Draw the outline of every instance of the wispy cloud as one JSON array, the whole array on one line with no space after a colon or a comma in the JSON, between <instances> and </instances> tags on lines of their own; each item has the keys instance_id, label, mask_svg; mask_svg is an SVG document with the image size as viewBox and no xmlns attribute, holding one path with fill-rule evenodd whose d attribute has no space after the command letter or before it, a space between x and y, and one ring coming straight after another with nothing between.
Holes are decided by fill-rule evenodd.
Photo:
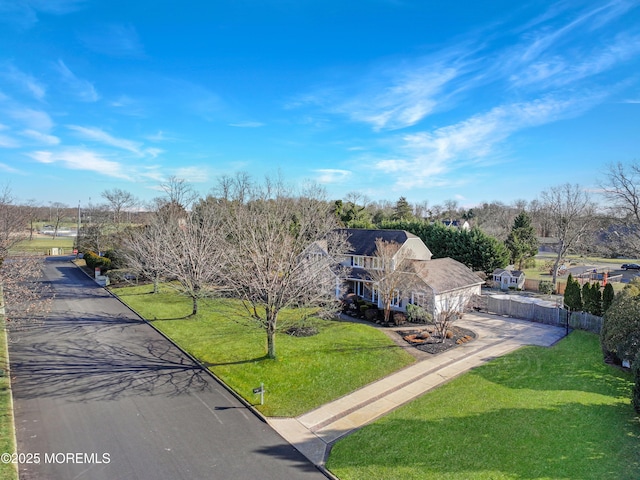
<instances>
[{"instance_id":1,"label":"wispy cloud","mask_svg":"<svg viewBox=\"0 0 640 480\"><path fill-rule=\"evenodd\" d=\"M68 125L67 128L78 133L82 138L131 152L139 156L143 156L142 145L141 143L125 139L115 137L99 128L93 127L86 127L74 125Z\"/></svg>"},{"instance_id":2,"label":"wispy cloud","mask_svg":"<svg viewBox=\"0 0 640 480\"><path fill-rule=\"evenodd\" d=\"M351 171L339 169L313 169L314 175L314 180L318 182L318 183L327 184L341 183L347 180L351 177L352 173Z\"/></svg>"},{"instance_id":3,"label":"wispy cloud","mask_svg":"<svg viewBox=\"0 0 640 480\"><path fill-rule=\"evenodd\" d=\"M40 144L47 145L57 145L60 143L60 139L56 136L34 130L27 129L20 132L22 136L29 138L35 141Z\"/></svg>"},{"instance_id":4,"label":"wispy cloud","mask_svg":"<svg viewBox=\"0 0 640 480\"><path fill-rule=\"evenodd\" d=\"M17 174L22 173L17 169L14 168L9 165L0 162L0 171L3 171L9 173Z\"/></svg>"},{"instance_id":5,"label":"wispy cloud","mask_svg":"<svg viewBox=\"0 0 640 480\"><path fill-rule=\"evenodd\" d=\"M191 166L187 167L183 167L176 169L174 175L178 178L180 178L193 183L204 183L209 181L209 177L208 168L201 166Z\"/></svg>"},{"instance_id":6,"label":"wispy cloud","mask_svg":"<svg viewBox=\"0 0 640 480\"><path fill-rule=\"evenodd\" d=\"M100 99L100 97L93 84L87 80L77 77L67 66L62 60L59 60L55 65L57 70L61 76L61 78L70 90L73 95L80 100L86 102L95 102Z\"/></svg>"},{"instance_id":7,"label":"wispy cloud","mask_svg":"<svg viewBox=\"0 0 640 480\"><path fill-rule=\"evenodd\" d=\"M141 57L145 56L144 49L134 26L130 24L111 24L91 29L91 31L80 35L81 40L86 47L96 52L117 57Z\"/></svg>"},{"instance_id":8,"label":"wispy cloud","mask_svg":"<svg viewBox=\"0 0 640 480\"><path fill-rule=\"evenodd\" d=\"M244 121L246 122L242 122L230 123L229 126L243 128L256 128L264 126L265 124L261 122L253 121Z\"/></svg>"},{"instance_id":9,"label":"wispy cloud","mask_svg":"<svg viewBox=\"0 0 640 480\"><path fill-rule=\"evenodd\" d=\"M82 170L95 172L110 177L131 180L130 176L124 173L123 167L120 163L106 159L94 152L83 148L71 148L55 152L49 151L38 151L27 154L31 159L43 164L59 164L68 169L75 170Z\"/></svg>"},{"instance_id":10,"label":"wispy cloud","mask_svg":"<svg viewBox=\"0 0 640 480\"><path fill-rule=\"evenodd\" d=\"M53 128L54 123L48 113L40 110L36 110L29 108L14 108L6 112L9 116L29 129L41 132L48 132Z\"/></svg>"},{"instance_id":11,"label":"wispy cloud","mask_svg":"<svg viewBox=\"0 0 640 480\"><path fill-rule=\"evenodd\" d=\"M391 158L380 159L373 165L377 170L396 176L398 185L405 187L422 186L463 165L483 161L495 153L495 149L510 136L523 129L545 124L582 113L594 104L599 103L606 94L594 94L587 98L579 97L568 99L550 97L529 102L515 103L498 106L485 113L475 115L463 121L433 130L403 136L398 152Z\"/></svg>"},{"instance_id":12,"label":"wispy cloud","mask_svg":"<svg viewBox=\"0 0 640 480\"><path fill-rule=\"evenodd\" d=\"M21 146L19 142L14 138L10 136L4 134L0 134L0 148L17 148Z\"/></svg>"},{"instance_id":13,"label":"wispy cloud","mask_svg":"<svg viewBox=\"0 0 640 480\"><path fill-rule=\"evenodd\" d=\"M0 0L0 23L7 23L23 29L29 28L36 24L38 20L38 13L44 13L58 15L68 14L81 8L86 2L85 0Z\"/></svg>"},{"instance_id":14,"label":"wispy cloud","mask_svg":"<svg viewBox=\"0 0 640 480\"><path fill-rule=\"evenodd\" d=\"M8 66L2 75L20 88L29 92L32 96L38 100L43 100L46 95L46 87L32 76L20 70L13 65L8 65Z\"/></svg>"},{"instance_id":15,"label":"wispy cloud","mask_svg":"<svg viewBox=\"0 0 640 480\"><path fill-rule=\"evenodd\" d=\"M166 132L160 130L154 134L146 135L144 138L150 141L157 142L161 142L169 140L173 140L173 139L167 136Z\"/></svg>"},{"instance_id":16,"label":"wispy cloud","mask_svg":"<svg viewBox=\"0 0 640 480\"><path fill-rule=\"evenodd\" d=\"M442 93L445 86L459 75L458 69L453 66L437 65L430 65L429 68L420 68L403 72L391 80L391 84L377 92L371 92L341 105L337 109L346 113L354 120L371 124L375 130L390 129L398 129L414 125L436 110L439 101L438 98Z\"/></svg>"}]
</instances>

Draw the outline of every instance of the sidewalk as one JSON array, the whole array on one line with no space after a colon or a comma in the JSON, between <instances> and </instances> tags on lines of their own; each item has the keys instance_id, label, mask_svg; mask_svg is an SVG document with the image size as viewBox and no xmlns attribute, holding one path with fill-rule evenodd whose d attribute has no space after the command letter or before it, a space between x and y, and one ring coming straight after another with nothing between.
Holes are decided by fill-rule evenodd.
<instances>
[{"instance_id":1,"label":"sidewalk","mask_svg":"<svg viewBox=\"0 0 640 480\"><path fill-rule=\"evenodd\" d=\"M323 466L333 442L432 389L475 367L526 345L551 346L563 337L566 332L563 328L492 315L478 314L468 314L455 324L473 331L478 335L475 340L416 363L354 392L295 418L267 418L269 424L285 439L317 466Z\"/></svg>"}]
</instances>

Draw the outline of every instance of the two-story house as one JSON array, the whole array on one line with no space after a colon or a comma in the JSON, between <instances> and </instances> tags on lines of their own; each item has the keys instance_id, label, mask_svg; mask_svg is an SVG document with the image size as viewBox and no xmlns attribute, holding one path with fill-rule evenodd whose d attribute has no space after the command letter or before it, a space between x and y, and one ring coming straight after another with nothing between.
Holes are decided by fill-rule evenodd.
<instances>
[{"instance_id":1,"label":"two-story house","mask_svg":"<svg viewBox=\"0 0 640 480\"><path fill-rule=\"evenodd\" d=\"M450 258L432 260L432 253L419 237L403 230L344 229L340 232L345 234L352 248L341 262L347 273L342 286L336 291L340 297L352 293L383 308L382 302L371 271L382 269L381 260L376 253L376 240L380 239L397 244L399 248L391 260L393 270L397 267L394 262L404 261L403 269L412 279L404 284L409 286L407 291L398 291L392 296L391 309L405 312L407 303L419 304L434 316L444 310L454 309L462 312L474 295L479 295L483 280L464 265Z\"/></svg>"}]
</instances>

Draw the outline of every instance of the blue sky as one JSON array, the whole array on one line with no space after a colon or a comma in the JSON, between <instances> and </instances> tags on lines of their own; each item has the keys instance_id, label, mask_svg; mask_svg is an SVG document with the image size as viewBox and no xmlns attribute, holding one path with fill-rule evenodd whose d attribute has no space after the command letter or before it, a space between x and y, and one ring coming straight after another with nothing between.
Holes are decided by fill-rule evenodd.
<instances>
[{"instance_id":1,"label":"blue sky","mask_svg":"<svg viewBox=\"0 0 640 480\"><path fill-rule=\"evenodd\" d=\"M452 198L465 207L488 201L531 200L547 187L571 181L595 191L606 164L640 160L640 1L562 1L558 2L378 0L344 2L329 0L108 1L76 0L0 0L0 184L9 184L16 197L43 202L96 203L104 189L121 188L147 200L159 195L157 187L171 175L188 180L204 195L212 189L218 176L245 170L257 179L280 172L290 183L318 182L325 186L330 198L344 198L348 192L358 192L373 200L400 198L437 204Z\"/></svg>"}]
</instances>

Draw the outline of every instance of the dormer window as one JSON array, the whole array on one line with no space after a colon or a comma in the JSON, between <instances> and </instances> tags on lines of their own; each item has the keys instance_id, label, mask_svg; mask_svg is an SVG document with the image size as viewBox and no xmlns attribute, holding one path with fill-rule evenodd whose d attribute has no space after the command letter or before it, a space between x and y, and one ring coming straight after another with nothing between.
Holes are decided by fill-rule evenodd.
<instances>
[{"instance_id":1,"label":"dormer window","mask_svg":"<svg viewBox=\"0 0 640 480\"><path fill-rule=\"evenodd\" d=\"M364 268L365 264L365 257L361 256L353 256L351 257L352 261L351 264L353 267Z\"/></svg>"}]
</instances>

